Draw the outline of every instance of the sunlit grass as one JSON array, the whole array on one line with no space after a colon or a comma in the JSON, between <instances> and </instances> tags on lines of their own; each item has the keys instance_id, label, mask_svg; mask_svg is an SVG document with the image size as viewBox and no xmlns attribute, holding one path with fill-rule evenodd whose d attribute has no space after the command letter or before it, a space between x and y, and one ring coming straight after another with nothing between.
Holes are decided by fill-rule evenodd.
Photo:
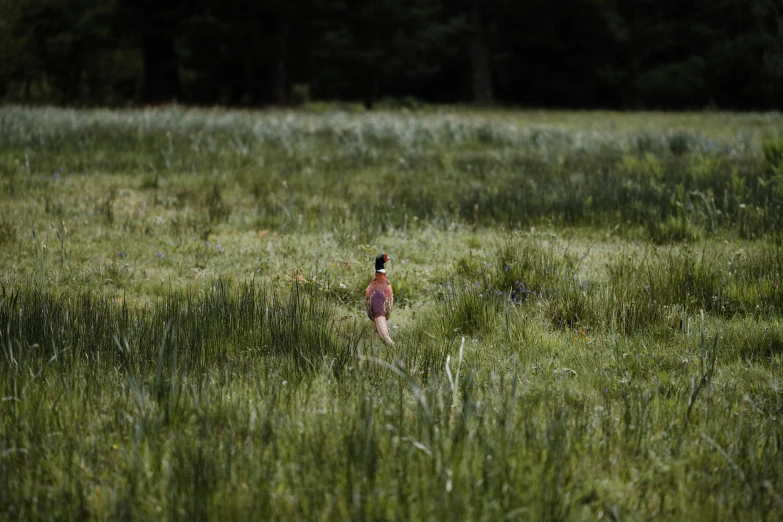
<instances>
[{"instance_id":1,"label":"sunlit grass","mask_svg":"<svg viewBox=\"0 0 783 522\"><path fill-rule=\"evenodd\" d=\"M0 517L10 520L65 519L492 519L779 519L783 513L783 399L783 269L779 115L473 111L465 108L426 108L421 111L367 113L317 106L297 112L165 109L120 111L4 108L0 123L0 405ZM387 252L396 305L390 321L393 350L377 339L362 300L376 254Z\"/></svg>"}]
</instances>

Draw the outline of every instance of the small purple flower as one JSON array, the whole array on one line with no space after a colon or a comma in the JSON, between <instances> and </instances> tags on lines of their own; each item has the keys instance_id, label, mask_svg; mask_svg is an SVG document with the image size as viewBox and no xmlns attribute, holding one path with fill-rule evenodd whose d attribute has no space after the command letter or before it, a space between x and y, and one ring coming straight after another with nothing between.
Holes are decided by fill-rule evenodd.
<instances>
[{"instance_id":1,"label":"small purple flower","mask_svg":"<svg viewBox=\"0 0 783 522\"><path fill-rule=\"evenodd\" d=\"M402 264L408 264L409 262L409 260L405 259L403 259L402 262Z\"/></svg>"},{"instance_id":2,"label":"small purple flower","mask_svg":"<svg viewBox=\"0 0 783 522\"><path fill-rule=\"evenodd\" d=\"M163 254L159 252L155 255L160 259L164 258L164 254Z\"/></svg>"},{"instance_id":3,"label":"small purple flower","mask_svg":"<svg viewBox=\"0 0 783 522\"><path fill-rule=\"evenodd\" d=\"M209 242L206 242L205 245L206 247L210 247L211 246Z\"/></svg>"},{"instance_id":4,"label":"small purple flower","mask_svg":"<svg viewBox=\"0 0 783 522\"><path fill-rule=\"evenodd\" d=\"M509 270L509 266L508 265L504 265L503 269L505 270L503 271L507 271Z\"/></svg>"},{"instance_id":5,"label":"small purple flower","mask_svg":"<svg viewBox=\"0 0 783 522\"><path fill-rule=\"evenodd\" d=\"M223 254L223 250L221 246L218 244L217 243L216 248L220 254Z\"/></svg>"},{"instance_id":6,"label":"small purple flower","mask_svg":"<svg viewBox=\"0 0 783 522\"><path fill-rule=\"evenodd\" d=\"M122 251L117 251L117 255L122 258L125 257L126 254Z\"/></svg>"},{"instance_id":7,"label":"small purple flower","mask_svg":"<svg viewBox=\"0 0 783 522\"><path fill-rule=\"evenodd\" d=\"M608 393L608 389L607 388L603 388L605 389L603 390L605 394Z\"/></svg>"},{"instance_id":8,"label":"small purple flower","mask_svg":"<svg viewBox=\"0 0 783 522\"><path fill-rule=\"evenodd\" d=\"M60 173L59 172L55 172L53 176L53 180L56 181L59 179L60 175Z\"/></svg>"}]
</instances>

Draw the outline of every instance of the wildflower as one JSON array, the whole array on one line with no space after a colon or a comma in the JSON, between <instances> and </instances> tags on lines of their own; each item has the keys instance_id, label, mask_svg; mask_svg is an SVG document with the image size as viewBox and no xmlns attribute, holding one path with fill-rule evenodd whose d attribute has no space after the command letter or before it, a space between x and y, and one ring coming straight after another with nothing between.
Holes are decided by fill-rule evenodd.
<instances>
[{"instance_id":1,"label":"wildflower","mask_svg":"<svg viewBox=\"0 0 783 522\"><path fill-rule=\"evenodd\" d=\"M160 259L164 258L164 254L163 254L160 252L159 252L155 255Z\"/></svg>"},{"instance_id":2,"label":"wildflower","mask_svg":"<svg viewBox=\"0 0 783 522\"><path fill-rule=\"evenodd\" d=\"M509 270L509 266L508 265L504 265L503 269L505 270L503 271L507 271Z\"/></svg>"},{"instance_id":3,"label":"wildflower","mask_svg":"<svg viewBox=\"0 0 783 522\"><path fill-rule=\"evenodd\" d=\"M117 251L117 255L122 258L125 257L126 254L122 251Z\"/></svg>"},{"instance_id":4,"label":"wildflower","mask_svg":"<svg viewBox=\"0 0 783 522\"><path fill-rule=\"evenodd\" d=\"M408 264L409 262L409 260L407 259L403 259L402 262L402 264Z\"/></svg>"},{"instance_id":5,"label":"wildflower","mask_svg":"<svg viewBox=\"0 0 783 522\"><path fill-rule=\"evenodd\" d=\"M220 244L218 244L217 243L216 248L220 254L222 254L224 253L222 248Z\"/></svg>"},{"instance_id":6,"label":"wildflower","mask_svg":"<svg viewBox=\"0 0 783 522\"><path fill-rule=\"evenodd\" d=\"M60 173L59 172L55 172L53 176L53 180L56 181L59 179L60 175Z\"/></svg>"},{"instance_id":7,"label":"wildflower","mask_svg":"<svg viewBox=\"0 0 783 522\"><path fill-rule=\"evenodd\" d=\"M575 341L579 339L583 340L584 342L588 342L591 340L590 339L585 332L583 328L580 328L578 334L572 339Z\"/></svg>"}]
</instances>

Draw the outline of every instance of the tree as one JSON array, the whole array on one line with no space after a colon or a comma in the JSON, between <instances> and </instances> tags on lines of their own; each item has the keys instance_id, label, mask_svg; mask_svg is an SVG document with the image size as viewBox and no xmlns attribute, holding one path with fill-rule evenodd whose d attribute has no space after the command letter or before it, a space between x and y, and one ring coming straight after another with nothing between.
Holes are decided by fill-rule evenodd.
<instances>
[{"instance_id":1,"label":"tree","mask_svg":"<svg viewBox=\"0 0 783 522\"><path fill-rule=\"evenodd\" d=\"M490 105L493 100L493 90L491 58L491 52L489 44L487 16L483 0L471 0L470 11L471 28L470 39L473 102L480 105Z\"/></svg>"},{"instance_id":2,"label":"tree","mask_svg":"<svg viewBox=\"0 0 783 522\"><path fill-rule=\"evenodd\" d=\"M318 22L322 37L321 44L315 50L315 59L322 65L316 72L316 91L334 95L360 98L369 110L383 93L394 91L394 83L410 84L413 79L426 77L432 73L432 58L437 52L433 38L444 30L444 26L438 19L440 4L438 0L376 0L371 2L360 0L324 1L319 4L322 16Z\"/></svg>"},{"instance_id":3,"label":"tree","mask_svg":"<svg viewBox=\"0 0 783 522\"><path fill-rule=\"evenodd\" d=\"M188 0L118 0L119 14L127 25L125 29L137 38L143 61L143 77L142 100L149 103L167 103L181 98L181 88L179 70L179 62L175 46L175 42L180 30L180 21L188 16Z\"/></svg>"},{"instance_id":4,"label":"tree","mask_svg":"<svg viewBox=\"0 0 783 522\"><path fill-rule=\"evenodd\" d=\"M755 20L760 42L763 48L763 64L766 75L766 80L763 87L769 105L778 108L783 107L783 6L773 0L752 0L749 5Z\"/></svg>"},{"instance_id":5,"label":"tree","mask_svg":"<svg viewBox=\"0 0 783 522\"><path fill-rule=\"evenodd\" d=\"M1 0L0 5L0 100L68 104L166 103L176 99L184 103L261 105L286 103L293 84L306 84L314 98L362 100L369 109L381 98L413 96L436 102L504 103L544 107L689 108L712 106L731 108L780 108L783 104L783 16L779 0L524 0L131 0Z\"/></svg>"}]
</instances>

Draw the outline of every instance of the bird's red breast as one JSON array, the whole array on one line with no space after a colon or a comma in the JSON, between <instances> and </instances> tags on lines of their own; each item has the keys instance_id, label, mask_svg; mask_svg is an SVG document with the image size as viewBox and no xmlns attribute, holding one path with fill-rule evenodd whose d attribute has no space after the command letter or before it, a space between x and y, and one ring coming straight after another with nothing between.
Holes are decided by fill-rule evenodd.
<instances>
[{"instance_id":1,"label":"bird's red breast","mask_svg":"<svg viewBox=\"0 0 783 522\"><path fill-rule=\"evenodd\" d=\"M387 320L390 316L393 308L393 293L392 288L385 274L381 272L376 272L375 278L368 286L365 295L365 299L368 317L375 323L377 332L386 343L393 345L394 343L389 334Z\"/></svg>"},{"instance_id":2,"label":"bird's red breast","mask_svg":"<svg viewBox=\"0 0 783 522\"><path fill-rule=\"evenodd\" d=\"M388 319L393 309L393 291L385 273L376 273L374 280L368 285L365 295L368 317L372 320L381 315Z\"/></svg>"}]
</instances>

